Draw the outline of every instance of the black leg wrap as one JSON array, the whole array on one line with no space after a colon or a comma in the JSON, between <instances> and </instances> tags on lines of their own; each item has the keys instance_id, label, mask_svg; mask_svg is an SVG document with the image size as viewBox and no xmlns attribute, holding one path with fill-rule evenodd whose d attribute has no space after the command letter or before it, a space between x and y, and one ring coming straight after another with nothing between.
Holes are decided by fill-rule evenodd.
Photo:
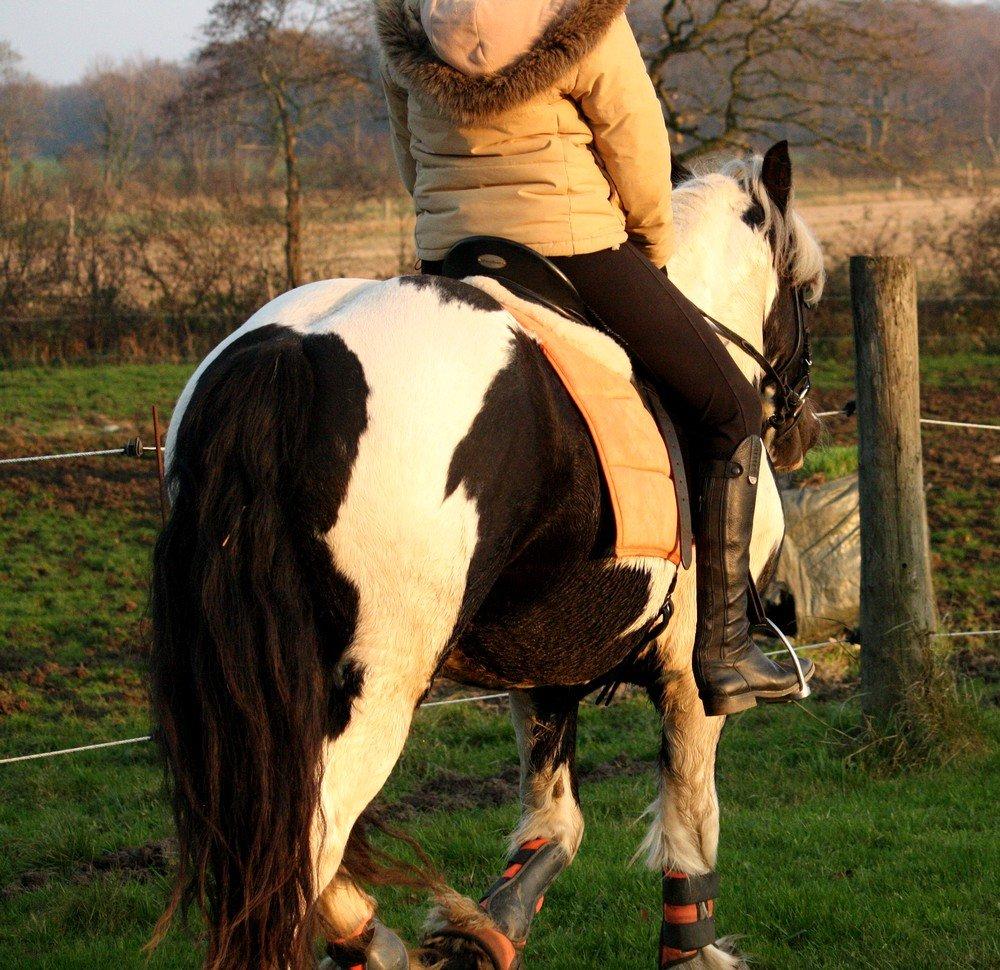
<instances>
[{"instance_id":1,"label":"black leg wrap","mask_svg":"<svg viewBox=\"0 0 1000 970\"><path fill-rule=\"evenodd\" d=\"M547 889L569 862L566 851L556 842L537 839L525 843L509 859L503 876L490 888L480 901L480 906L514 943L521 943L527 938L532 920L540 908Z\"/></svg>"},{"instance_id":2,"label":"black leg wrap","mask_svg":"<svg viewBox=\"0 0 1000 970\"><path fill-rule=\"evenodd\" d=\"M718 877L715 872L699 875L691 875L670 871L663 875L663 919L660 938L660 968L681 965L693 958L700 949L715 942L716 934L714 919L714 898L718 890Z\"/></svg>"},{"instance_id":3,"label":"black leg wrap","mask_svg":"<svg viewBox=\"0 0 1000 970\"><path fill-rule=\"evenodd\" d=\"M700 949L716 941L714 918L706 916L693 923L677 923L664 921L661 928L660 946L684 952Z\"/></svg>"},{"instance_id":4,"label":"black leg wrap","mask_svg":"<svg viewBox=\"0 0 1000 970\"><path fill-rule=\"evenodd\" d=\"M372 920L362 933L344 942L327 944L327 953L332 963L330 970L408 970L409 964L408 952L404 943L394 932L377 920Z\"/></svg>"},{"instance_id":5,"label":"black leg wrap","mask_svg":"<svg viewBox=\"0 0 1000 970\"><path fill-rule=\"evenodd\" d=\"M663 903L673 905L685 905L713 900L718 896L719 880L718 874L713 871L705 874L695 875L672 872L665 872L663 878Z\"/></svg>"}]
</instances>

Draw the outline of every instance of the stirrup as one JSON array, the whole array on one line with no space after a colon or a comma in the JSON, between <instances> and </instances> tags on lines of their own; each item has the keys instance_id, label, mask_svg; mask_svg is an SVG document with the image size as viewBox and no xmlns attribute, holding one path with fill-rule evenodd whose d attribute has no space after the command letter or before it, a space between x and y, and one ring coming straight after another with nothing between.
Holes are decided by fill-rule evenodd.
<instances>
[{"instance_id":1,"label":"stirrup","mask_svg":"<svg viewBox=\"0 0 1000 970\"><path fill-rule=\"evenodd\" d=\"M798 692L781 699L790 701L803 700L811 696L811 689L804 676L801 663L793 646L787 637L777 624L767 615L753 576L748 576L748 586L749 602L754 614L753 627L769 634L779 640L793 661L799 687Z\"/></svg>"},{"instance_id":2,"label":"stirrup","mask_svg":"<svg viewBox=\"0 0 1000 970\"><path fill-rule=\"evenodd\" d=\"M781 641L782 645L793 661L799 686L798 692L782 699L789 700L803 700L811 695L811 688L805 679L800 661L792 644L777 624L766 616L760 626L768 631Z\"/></svg>"}]
</instances>

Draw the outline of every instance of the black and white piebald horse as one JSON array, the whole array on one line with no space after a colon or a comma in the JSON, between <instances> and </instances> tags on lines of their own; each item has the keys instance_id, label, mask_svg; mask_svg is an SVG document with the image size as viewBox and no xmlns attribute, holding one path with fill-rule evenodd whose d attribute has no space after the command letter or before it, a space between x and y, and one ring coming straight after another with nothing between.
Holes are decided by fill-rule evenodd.
<instances>
[{"instance_id":1,"label":"black and white piebald horse","mask_svg":"<svg viewBox=\"0 0 1000 970\"><path fill-rule=\"evenodd\" d=\"M724 718L705 717L691 671L696 606L694 570L676 576L673 618L664 633L640 646L676 575L664 559L609 559L608 517L593 447L577 410L533 341L493 297L465 282L411 275L382 281L334 279L303 286L269 303L204 359L178 400L166 443L172 511L154 553L152 690L157 730L170 777L181 852L176 891L162 925L179 905L193 901L205 909L209 925L208 966L275 970L311 965L315 932L327 933L334 967L406 967L399 940L377 921L364 885L372 865L362 817L400 757L415 711L438 675L468 684L509 690L522 771L522 816L510 840L514 858L481 905L441 890L439 929L425 945L445 966L519 967L528 925L545 888L576 854L583 832L574 767L575 726L580 698L612 680L643 684L661 714L663 738L659 790L644 848L649 865L664 872L666 922L660 965L687 958L693 967L736 967L741 961L715 944L711 913L719 824L713 761ZM753 345L773 365L770 372L733 344L730 351L760 388L764 417L781 405L771 376L801 370L806 355L793 308L818 299L824 281L820 249L790 203L791 174L786 145L681 183L673 196L678 245L669 275L695 303ZM750 564L758 577L776 556L784 529L773 469L764 468L759 488ZM795 467L814 438L818 424L809 407L764 437L775 468ZM612 366L628 368L623 351L604 335L565 320L560 326Z\"/></svg>"}]
</instances>

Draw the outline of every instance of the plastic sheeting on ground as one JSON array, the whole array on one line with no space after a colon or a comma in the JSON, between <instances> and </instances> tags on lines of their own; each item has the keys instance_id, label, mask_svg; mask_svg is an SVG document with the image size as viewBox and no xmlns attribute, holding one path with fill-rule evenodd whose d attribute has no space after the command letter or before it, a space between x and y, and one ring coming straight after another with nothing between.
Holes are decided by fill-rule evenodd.
<instances>
[{"instance_id":1,"label":"plastic sheeting on ground","mask_svg":"<svg viewBox=\"0 0 1000 970\"><path fill-rule=\"evenodd\" d=\"M797 627L797 638L813 640L839 635L858 627L860 596L860 537L858 479L853 475L816 486L782 489L781 495L786 525L786 534L782 554L767 598L772 601L793 597Z\"/></svg>"}]
</instances>

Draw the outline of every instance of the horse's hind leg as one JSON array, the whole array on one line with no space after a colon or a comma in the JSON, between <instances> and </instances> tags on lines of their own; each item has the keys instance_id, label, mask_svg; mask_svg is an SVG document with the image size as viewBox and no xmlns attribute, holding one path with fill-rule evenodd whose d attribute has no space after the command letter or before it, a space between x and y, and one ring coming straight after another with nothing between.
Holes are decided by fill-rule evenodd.
<instances>
[{"instance_id":1,"label":"horse's hind leg","mask_svg":"<svg viewBox=\"0 0 1000 970\"><path fill-rule=\"evenodd\" d=\"M725 718L706 716L689 666L682 670L672 665L649 690L662 719L659 796L651 808L654 819L643 845L649 866L663 874L663 919L660 943L660 968L682 964L692 968L727 970L745 966L740 958L717 945L713 915L717 883L715 870L719 833L719 809L715 785L716 750Z\"/></svg>"},{"instance_id":2,"label":"horse's hind leg","mask_svg":"<svg viewBox=\"0 0 1000 970\"><path fill-rule=\"evenodd\" d=\"M485 970L508 970L521 965L521 956L534 916L541 908L546 890L574 858L583 835L583 820L578 801L575 768L576 731L578 699L565 689L535 689L511 692L511 712L517 738L521 770L521 817L511 837L509 855L502 874L476 905L459 896L443 899L437 925L444 933L434 933L425 941L430 951L445 958L445 966L479 967Z\"/></svg>"},{"instance_id":3,"label":"horse's hind leg","mask_svg":"<svg viewBox=\"0 0 1000 970\"><path fill-rule=\"evenodd\" d=\"M327 943L327 958L320 965L320 970L349 970L360 967L364 970L405 970L410 966L408 952L402 940L376 918L376 902L342 869L318 899L317 908Z\"/></svg>"},{"instance_id":4,"label":"horse's hind leg","mask_svg":"<svg viewBox=\"0 0 1000 970\"><path fill-rule=\"evenodd\" d=\"M401 654L405 662L395 661L394 652L373 646L384 642L397 650L406 645L402 638L376 637L371 628L348 649L341 663L341 679L352 686L343 730L324 745L319 809L313 827L313 848L315 863L316 915L333 947L333 967L359 967L381 970L402 970L409 965L405 950L392 933L390 940L374 920L375 904L342 867L351 863L350 842L364 837L355 827L363 812L383 786L402 751L417 703L427 687L435 652L424 649L427 669L417 670L414 663L419 644Z\"/></svg>"}]
</instances>

